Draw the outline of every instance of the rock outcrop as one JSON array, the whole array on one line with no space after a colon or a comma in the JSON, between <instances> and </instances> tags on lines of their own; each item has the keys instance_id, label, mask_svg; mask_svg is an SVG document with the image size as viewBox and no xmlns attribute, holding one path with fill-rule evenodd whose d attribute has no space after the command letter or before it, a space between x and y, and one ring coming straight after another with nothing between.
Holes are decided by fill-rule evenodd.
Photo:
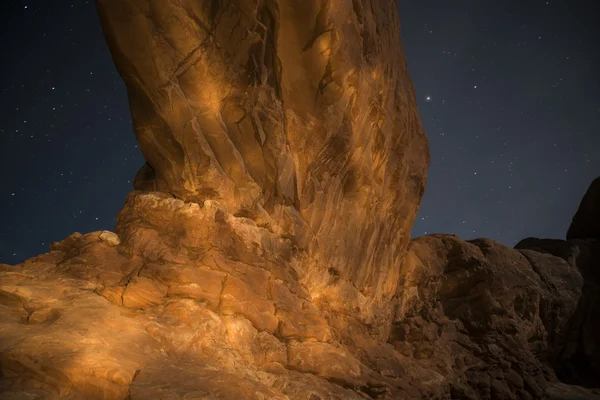
<instances>
[{"instance_id":1,"label":"rock outcrop","mask_svg":"<svg viewBox=\"0 0 600 400\"><path fill-rule=\"evenodd\" d=\"M430 235L412 240L398 277L394 299L380 308L342 277L332 274L323 284L324 290L339 293L335 302L311 293L304 262L293 252L292 241L245 217L233 216L212 199L201 204L181 201L161 192L132 191L118 217L116 234L107 231L73 235L51 247L51 251L16 266L0 265L0 391L2 398L133 399L164 398L331 399L595 399L600 393L593 390L599 376L600 290L600 244L579 238L572 241L525 239L514 250L486 238L466 242L453 235ZM389 316L377 321L376 314Z\"/></svg>"},{"instance_id":2,"label":"rock outcrop","mask_svg":"<svg viewBox=\"0 0 600 400\"><path fill-rule=\"evenodd\" d=\"M429 154L400 44L396 5L394 1L249 1L97 0L102 23L119 69L127 85L136 134L147 163L139 172L117 220L115 232L76 233L51 246L51 251L14 266L0 265L0 394L2 399L310 399L600 399L600 282L600 242L588 223L600 208L597 195L586 195L566 241L528 238L512 249L488 239L465 241L453 235L429 235L409 241L409 232L423 191Z\"/></svg>"},{"instance_id":3,"label":"rock outcrop","mask_svg":"<svg viewBox=\"0 0 600 400\"><path fill-rule=\"evenodd\" d=\"M592 183L586 193L577 211L569 228L566 236L567 240L576 239L593 239L600 240L600 209L597 204L600 204L600 177L597 177Z\"/></svg>"},{"instance_id":4,"label":"rock outcrop","mask_svg":"<svg viewBox=\"0 0 600 400\"><path fill-rule=\"evenodd\" d=\"M532 267L547 284L548 288L555 293L569 293L576 296L570 300L576 300L576 307L560 317L557 306L567 304L566 298L562 301L555 300L547 304L540 310L547 320L562 319L561 329L547 329L551 351L550 360L560 380L569 383L582 384L589 387L600 387L600 342L598 338L600 333L600 242L592 238L585 239L559 240L527 238L515 245L531 263ZM553 260L552 265L545 261ZM550 273L556 276L549 277ZM573 287L578 287L574 292Z\"/></svg>"},{"instance_id":5,"label":"rock outcrop","mask_svg":"<svg viewBox=\"0 0 600 400\"><path fill-rule=\"evenodd\" d=\"M402 258L424 188L429 160L428 143L418 115L415 95L402 49L396 2L392 0L279 0L195 1L141 0L97 0L101 21L116 64L126 83L136 136L147 163L136 176L135 189L165 192L183 200L202 204L206 200L217 200L228 212L278 227L293 239L297 248L306 251L316 269L314 279L321 282L328 268L350 281L365 294L389 300Z\"/></svg>"},{"instance_id":6,"label":"rock outcrop","mask_svg":"<svg viewBox=\"0 0 600 400\"><path fill-rule=\"evenodd\" d=\"M477 239L466 242L452 235L429 235L412 241L409 254L404 264L397 311L391 333L392 342L397 350L439 373L449 387L446 393L438 393L433 397L442 398L449 392L451 398L522 399L551 397L558 378L567 383L597 388L600 375L597 338L600 331L600 309L598 303L600 246L596 243L582 240L571 242L556 240L525 239L514 250L488 239Z\"/></svg>"}]
</instances>

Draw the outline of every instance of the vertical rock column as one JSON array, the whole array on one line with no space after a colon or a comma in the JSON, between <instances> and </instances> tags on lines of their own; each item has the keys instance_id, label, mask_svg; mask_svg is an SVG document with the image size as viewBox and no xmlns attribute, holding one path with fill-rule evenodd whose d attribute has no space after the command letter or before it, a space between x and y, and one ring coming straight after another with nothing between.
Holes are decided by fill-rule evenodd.
<instances>
[{"instance_id":1,"label":"vertical rock column","mask_svg":"<svg viewBox=\"0 0 600 400\"><path fill-rule=\"evenodd\" d=\"M429 161L428 143L418 115L414 92L401 45L397 6L394 0L96 0L102 25L116 64L126 84L136 137L147 163L136 175L135 189L159 191L190 202L217 201L231 213L262 221L291 240L302 256L309 285L316 289L324 270L349 282L366 296L385 299L396 289L399 266L424 189Z\"/></svg>"}]
</instances>

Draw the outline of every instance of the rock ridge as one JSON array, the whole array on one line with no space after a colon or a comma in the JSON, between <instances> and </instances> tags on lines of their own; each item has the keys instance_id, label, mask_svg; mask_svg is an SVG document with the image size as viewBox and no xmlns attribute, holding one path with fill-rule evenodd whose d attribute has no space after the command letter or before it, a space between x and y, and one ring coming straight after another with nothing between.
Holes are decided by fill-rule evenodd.
<instances>
[{"instance_id":1,"label":"rock ridge","mask_svg":"<svg viewBox=\"0 0 600 400\"><path fill-rule=\"evenodd\" d=\"M600 329L598 260L600 245L594 240L525 239L512 249L488 239L464 241L453 235L435 234L413 239L402 264L393 301L385 307L365 296L345 278L331 274L325 283L306 279L305 263L297 260L289 238L249 219L229 214L217 201L185 202L161 192L132 191L117 219L116 233L105 231L73 235L51 246L51 251L16 266L0 265L0 391L5 399L30 397L80 399L194 398L335 399L597 399L600 353L596 338Z\"/></svg>"}]
</instances>

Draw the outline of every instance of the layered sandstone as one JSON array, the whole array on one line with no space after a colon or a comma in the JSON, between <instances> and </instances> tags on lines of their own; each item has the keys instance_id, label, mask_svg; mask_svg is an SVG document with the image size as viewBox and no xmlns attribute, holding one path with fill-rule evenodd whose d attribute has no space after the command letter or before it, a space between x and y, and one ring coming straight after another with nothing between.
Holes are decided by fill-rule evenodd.
<instances>
[{"instance_id":1,"label":"layered sandstone","mask_svg":"<svg viewBox=\"0 0 600 400\"><path fill-rule=\"evenodd\" d=\"M341 277L332 275L322 286L339 294L336 303L310 293L303 261L292 251L292 241L245 217L236 217L212 199L201 204L175 199L161 192L131 192L118 218L116 234L107 231L73 235L51 247L51 251L15 266L0 265L0 391L2 398L131 399L165 398L330 399L595 399L600 392L592 390L600 375L600 353L598 344L600 305L600 245L594 240L575 239L570 241L525 239L514 250L486 238L466 242L452 235L430 235L412 240L401 268L395 298L384 307L374 308L371 300ZM376 313L390 316L374 324Z\"/></svg>"},{"instance_id":2,"label":"layered sandstone","mask_svg":"<svg viewBox=\"0 0 600 400\"><path fill-rule=\"evenodd\" d=\"M395 2L362 0L252 1L97 0L101 18L116 63L126 83L138 141L147 161L117 218L115 232L76 233L51 246L51 251L14 266L0 265L0 392L2 399L322 399L595 399L600 378L600 264L600 245L593 221L600 207L596 180L586 195L565 241L527 238L512 249L488 239L465 241L453 235L430 235L409 241L409 233L423 191L429 156L401 46Z\"/></svg>"},{"instance_id":3,"label":"layered sandstone","mask_svg":"<svg viewBox=\"0 0 600 400\"><path fill-rule=\"evenodd\" d=\"M321 282L328 268L350 281L366 295L387 298L393 293L400 263L424 188L429 160L428 143L419 118L413 88L402 49L396 2L392 0L306 0L179 1L161 0L97 0L99 15L116 64L126 83L136 136L147 163L136 176L136 189L160 191L201 205L205 200L217 200L232 214L245 216L289 235L298 249L306 251L315 267L313 279Z\"/></svg>"}]
</instances>

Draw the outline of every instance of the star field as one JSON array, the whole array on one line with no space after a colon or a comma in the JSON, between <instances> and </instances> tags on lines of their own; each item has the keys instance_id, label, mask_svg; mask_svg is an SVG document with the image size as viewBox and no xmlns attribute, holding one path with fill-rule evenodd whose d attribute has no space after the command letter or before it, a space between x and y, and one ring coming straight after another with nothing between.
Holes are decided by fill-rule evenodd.
<instances>
[{"instance_id":1,"label":"star field","mask_svg":"<svg viewBox=\"0 0 600 400\"><path fill-rule=\"evenodd\" d=\"M404 47L417 94L421 116L430 141L432 159L426 192L413 231L413 236L437 232L454 233L463 238L489 237L510 246L527 236L563 238L581 199L591 181L600 174L600 34L596 25L594 3L582 1L469 1L447 2L437 0L399 1Z\"/></svg>"},{"instance_id":2,"label":"star field","mask_svg":"<svg viewBox=\"0 0 600 400\"><path fill-rule=\"evenodd\" d=\"M581 1L505 1L501 2L422 0L399 2L404 47L417 94L421 116L430 141L432 161L427 188L413 231L413 236L436 232L454 233L464 238L489 237L511 246L526 236L563 238L581 197L594 177L600 175L600 34L596 27L594 3ZM8 1L2 2L0 31L4 40L0 95L0 167L5 181L0 196L0 262L14 264L48 250L50 244L78 231L112 230L117 213L143 160L133 135L125 89L106 46L92 1Z\"/></svg>"}]
</instances>

